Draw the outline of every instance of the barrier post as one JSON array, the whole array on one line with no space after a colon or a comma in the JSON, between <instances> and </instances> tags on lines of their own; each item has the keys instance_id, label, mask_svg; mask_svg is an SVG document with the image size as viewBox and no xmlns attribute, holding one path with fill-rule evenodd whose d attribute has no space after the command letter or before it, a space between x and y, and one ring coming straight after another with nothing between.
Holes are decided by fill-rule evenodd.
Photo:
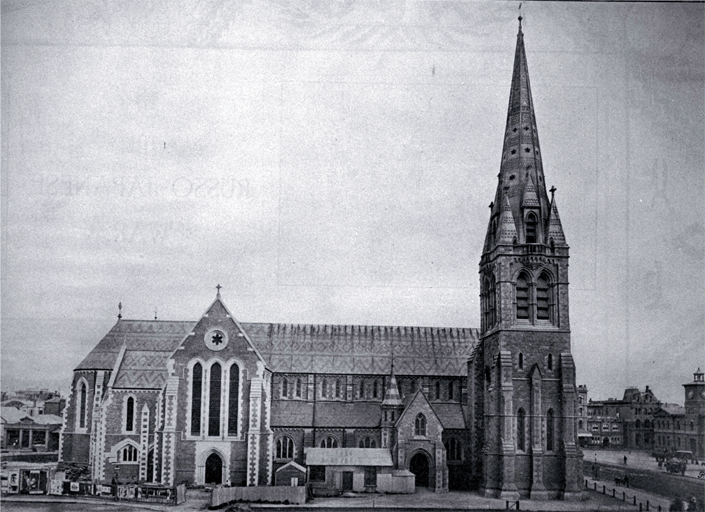
<instances>
[{"instance_id":1,"label":"barrier post","mask_svg":"<svg viewBox=\"0 0 705 512\"><path fill-rule=\"evenodd\" d=\"M508 511L509 507L509 502L510 501L506 500L506 507L505 507Z\"/></svg>"},{"instance_id":2,"label":"barrier post","mask_svg":"<svg viewBox=\"0 0 705 512\"><path fill-rule=\"evenodd\" d=\"M615 498L615 490L613 487L612 497Z\"/></svg>"},{"instance_id":3,"label":"barrier post","mask_svg":"<svg viewBox=\"0 0 705 512\"><path fill-rule=\"evenodd\" d=\"M607 493L606 492L606 487L607 486L603 485L603 494Z\"/></svg>"},{"instance_id":4,"label":"barrier post","mask_svg":"<svg viewBox=\"0 0 705 512\"><path fill-rule=\"evenodd\" d=\"M635 495L633 498L633 503L636 507L637 503L637 499Z\"/></svg>"},{"instance_id":5,"label":"barrier post","mask_svg":"<svg viewBox=\"0 0 705 512\"><path fill-rule=\"evenodd\" d=\"M626 494L627 493L623 492L623 501L626 501Z\"/></svg>"}]
</instances>

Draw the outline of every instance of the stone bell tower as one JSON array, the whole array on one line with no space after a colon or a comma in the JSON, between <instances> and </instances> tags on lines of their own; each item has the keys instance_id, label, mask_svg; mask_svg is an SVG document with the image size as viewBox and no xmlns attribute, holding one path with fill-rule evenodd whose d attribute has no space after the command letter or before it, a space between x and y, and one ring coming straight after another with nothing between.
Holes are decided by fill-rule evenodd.
<instances>
[{"instance_id":1,"label":"stone bell tower","mask_svg":"<svg viewBox=\"0 0 705 512\"><path fill-rule=\"evenodd\" d=\"M480 263L481 300L481 330L480 343L469 364L473 436L473 471L476 484L487 496L514 499L521 497L578 499L580 495L582 454L577 445L575 366L571 355L569 318L568 273L569 248L565 239L552 187L547 195L520 17L502 158L494 202L490 206L490 219Z\"/></svg>"}]
</instances>

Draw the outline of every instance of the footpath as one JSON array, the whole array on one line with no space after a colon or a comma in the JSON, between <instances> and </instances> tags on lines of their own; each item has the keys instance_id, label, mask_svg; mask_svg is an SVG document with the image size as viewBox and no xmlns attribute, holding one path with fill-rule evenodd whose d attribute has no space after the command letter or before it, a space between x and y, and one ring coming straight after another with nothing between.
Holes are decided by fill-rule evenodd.
<instances>
[{"instance_id":1,"label":"footpath","mask_svg":"<svg viewBox=\"0 0 705 512\"><path fill-rule=\"evenodd\" d=\"M670 500L661 496L643 491L643 490L631 488L621 485L615 485L615 481L597 480L590 478L586 478L587 486L587 492L597 493L612 499L627 503L639 508L640 511L652 510L659 511L668 511L670 506Z\"/></svg>"},{"instance_id":2,"label":"footpath","mask_svg":"<svg viewBox=\"0 0 705 512\"><path fill-rule=\"evenodd\" d=\"M411 510L415 512L436 511L448 512L461 511L507 510L507 501L482 497L476 493L468 492L454 492L440 493L419 489L415 494L407 495L356 494L352 493L336 498L317 498L312 502L302 505L261 504L255 503L239 506L243 510L279 511L286 510L301 512L341 512L348 511L359 512L363 510L382 509L401 512ZM100 500L87 498L67 498L48 496L15 495L2 498L3 504L41 503L58 503L75 505L75 510L102 507L107 512L114 510L149 510L165 512L174 512L207 510L210 503L210 493L204 490L188 490L187 501L177 506ZM631 503L620 501L593 491L585 491L583 501L570 502L558 500L542 501L520 500L518 504L518 510L555 512L601 511L606 512L628 511L633 512L640 510ZM517 501L509 503L510 510L517 510Z\"/></svg>"}]
</instances>

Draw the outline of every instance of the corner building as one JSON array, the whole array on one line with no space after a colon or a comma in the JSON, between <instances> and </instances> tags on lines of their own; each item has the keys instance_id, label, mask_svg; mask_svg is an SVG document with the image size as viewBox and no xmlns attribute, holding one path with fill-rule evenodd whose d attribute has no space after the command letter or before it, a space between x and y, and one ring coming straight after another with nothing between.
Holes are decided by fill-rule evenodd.
<instances>
[{"instance_id":1,"label":"corner building","mask_svg":"<svg viewBox=\"0 0 705 512\"><path fill-rule=\"evenodd\" d=\"M190 484L273 485L276 470L291 463L306 465L306 448L387 450L395 469L412 471L416 485L441 490L479 488L487 495L505 498L531 497L538 499L580 496L581 454L577 447L576 390L568 321L568 251L555 202L546 193L520 24L499 182L480 265L482 329L397 326L294 325L238 322L225 305L219 293L198 321L127 320L118 315L118 322L76 368L62 428L60 460L88 466L95 481L132 480ZM365 469L364 489L375 490L374 468ZM324 468L310 468L317 481L326 479Z\"/></svg>"}]
</instances>

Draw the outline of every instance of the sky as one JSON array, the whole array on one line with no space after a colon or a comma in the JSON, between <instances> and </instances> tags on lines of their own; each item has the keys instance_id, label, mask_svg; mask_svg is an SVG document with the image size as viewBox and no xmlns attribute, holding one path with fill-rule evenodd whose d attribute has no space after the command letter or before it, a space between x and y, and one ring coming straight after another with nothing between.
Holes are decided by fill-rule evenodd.
<instances>
[{"instance_id":1,"label":"sky","mask_svg":"<svg viewBox=\"0 0 705 512\"><path fill-rule=\"evenodd\" d=\"M142 2L7 0L2 2L1 374L2 390L39 386L68 391L72 371L117 320L119 302L127 319L197 320L211 302L220 283L224 302L241 322L262 322L479 327L479 260L500 164L519 14L517 2L365 1L242 2L153 0ZM660 400L683 403L683 387L698 366L705 368L705 45L704 4L533 2L523 5L525 42L547 186L552 184L570 248L570 315L577 382L588 386L590 398L621 397L625 386L650 386Z\"/></svg>"}]
</instances>

